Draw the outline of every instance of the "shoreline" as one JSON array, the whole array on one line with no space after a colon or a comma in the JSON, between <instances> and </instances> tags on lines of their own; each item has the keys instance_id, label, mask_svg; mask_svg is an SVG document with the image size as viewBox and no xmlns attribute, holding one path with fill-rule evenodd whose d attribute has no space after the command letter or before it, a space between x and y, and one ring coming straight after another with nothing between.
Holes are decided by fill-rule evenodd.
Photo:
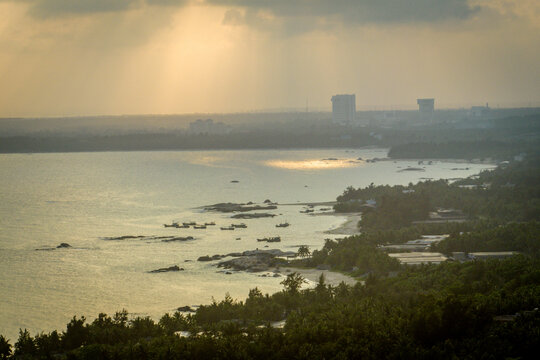
<instances>
[{"instance_id":1,"label":"shoreline","mask_svg":"<svg viewBox=\"0 0 540 360\"><path fill-rule=\"evenodd\" d=\"M343 282L348 285L354 285L359 281L353 277L339 272L328 270L321 270L314 268L302 268L290 267L286 266L288 267L271 268L269 272L279 273L285 276L291 273L295 272L301 275L304 279L308 280L308 284L314 283L314 284L318 283L320 275L324 273L325 280L325 284L328 285L336 286Z\"/></svg>"},{"instance_id":2,"label":"shoreline","mask_svg":"<svg viewBox=\"0 0 540 360\"><path fill-rule=\"evenodd\" d=\"M360 234L360 230L358 227L358 223L361 219L362 213L337 213L333 212L326 214L317 214L316 216L324 215L343 216L347 218L342 224L335 228L324 231L325 234L340 235L355 235Z\"/></svg>"},{"instance_id":3,"label":"shoreline","mask_svg":"<svg viewBox=\"0 0 540 360\"><path fill-rule=\"evenodd\" d=\"M452 158L427 158L429 157L423 158L396 158L388 157L386 158L378 159L378 161L411 161L415 162L422 161L429 161L445 163L454 163L465 164L463 163L478 165L492 165L497 166L501 160L493 159L487 159L483 160L479 159L474 159Z\"/></svg>"}]
</instances>

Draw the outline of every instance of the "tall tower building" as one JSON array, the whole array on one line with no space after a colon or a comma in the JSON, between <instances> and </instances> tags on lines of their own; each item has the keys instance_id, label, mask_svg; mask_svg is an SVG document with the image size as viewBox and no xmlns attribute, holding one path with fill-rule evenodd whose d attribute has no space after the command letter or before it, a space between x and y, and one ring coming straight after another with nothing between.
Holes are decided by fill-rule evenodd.
<instances>
[{"instance_id":1,"label":"tall tower building","mask_svg":"<svg viewBox=\"0 0 540 360\"><path fill-rule=\"evenodd\" d=\"M420 98L416 100L419 107L419 111L421 119L424 121L433 121L434 109L434 98Z\"/></svg>"},{"instance_id":2,"label":"tall tower building","mask_svg":"<svg viewBox=\"0 0 540 360\"><path fill-rule=\"evenodd\" d=\"M430 114L434 112L434 98L420 98L422 99L417 99L417 105L418 103L420 113L425 114Z\"/></svg>"},{"instance_id":3,"label":"tall tower building","mask_svg":"<svg viewBox=\"0 0 540 360\"><path fill-rule=\"evenodd\" d=\"M355 121L356 116L356 112L355 95L353 94L351 95L346 94L342 95L335 95L331 98L332 104L332 117L333 123L338 124L349 124Z\"/></svg>"}]
</instances>

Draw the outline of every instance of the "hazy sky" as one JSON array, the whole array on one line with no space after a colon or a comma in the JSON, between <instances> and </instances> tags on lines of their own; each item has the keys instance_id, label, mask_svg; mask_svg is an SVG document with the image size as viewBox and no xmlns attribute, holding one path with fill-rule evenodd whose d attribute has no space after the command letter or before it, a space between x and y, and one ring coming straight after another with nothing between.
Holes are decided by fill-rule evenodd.
<instances>
[{"instance_id":1,"label":"hazy sky","mask_svg":"<svg viewBox=\"0 0 540 360\"><path fill-rule=\"evenodd\" d=\"M267 109L304 108L307 100L311 109L330 109L330 96L340 93L356 93L357 109L385 109L415 107L416 97L435 97L437 107L460 107L489 102L491 106L540 105L540 0L153 0L0 0L0 117L118 114L159 114L205 112L238 112Z\"/></svg>"}]
</instances>

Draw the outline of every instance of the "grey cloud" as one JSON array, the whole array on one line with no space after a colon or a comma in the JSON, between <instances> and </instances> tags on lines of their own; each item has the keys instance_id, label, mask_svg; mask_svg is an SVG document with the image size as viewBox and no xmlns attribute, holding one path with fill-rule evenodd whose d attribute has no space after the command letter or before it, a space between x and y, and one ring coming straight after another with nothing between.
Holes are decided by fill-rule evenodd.
<instances>
[{"instance_id":1,"label":"grey cloud","mask_svg":"<svg viewBox=\"0 0 540 360\"><path fill-rule=\"evenodd\" d=\"M434 22L451 19L466 19L480 9L470 6L467 0L272 0L207 0L207 3L224 6L237 7L245 9L244 19L246 23L251 23L260 11L269 12L276 17L285 21L297 18L314 17L325 18L360 24L369 23L399 23ZM237 15L234 22L238 22Z\"/></svg>"},{"instance_id":2,"label":"grey cloud","mask_svg":"<svg viewBox=\"0 0 540 360\"><path fill-rule=\"evenodd\" d=\"M85 14L123 11L140 4L140 0L27 0L27 2L31 3L30 12L32 15L40 17L51 17L70 14Z\"/></svg>"},{"instance_id":3,"label":"grey cloud","mask_svg":"<svg viewBox=\"0 0 540 360\"><path fill-rule=\"evenodd\" d=\"M190 2L189 0L145 0L145 1L148 5L167 6L183 6Z\"/></svg>"},{"instance_id":4,"label":"grey cloud","mask_svg":"<svg viewBox=\"0 0 540 360\"><path fill-rule=\"evenodd\" d=\"M145 5L166 6L182 6L188 3L190 0L17 0L19 1L29 3L30 7L29 11L33 16L40 17L53 17L71 15L81 15L99 13L116 12L120 12L135 8L139 8ZM0 0L0 2L4 1L14 1L12 0Z\"/></svg>"},{"instance_id":5,"label":"grey cloud","mask_svg":"<svg viewBox=\"0 0 540 360\"><path fill-rule=\"evenodd\" d=\"M477 11L479 7L471 7L467 0L201 0L196 3L242 8L245 10L244 23L257 18L260 11L266 11L281 19L288 20L313 17L326 18L355 23L393 23L432 22L449 19L463 19L469 17ZM190 0L16 0L32 4L30 10L34 15L43 16L54 16L74 14L86 14L108 12L118 12L147 5L152 6L183 6L191 2ZM241 20L235 15L235 24ZM2 2L15 0L0 0ZM228 16L230 21L231 12Z\"/></svg>"}]
</instances>

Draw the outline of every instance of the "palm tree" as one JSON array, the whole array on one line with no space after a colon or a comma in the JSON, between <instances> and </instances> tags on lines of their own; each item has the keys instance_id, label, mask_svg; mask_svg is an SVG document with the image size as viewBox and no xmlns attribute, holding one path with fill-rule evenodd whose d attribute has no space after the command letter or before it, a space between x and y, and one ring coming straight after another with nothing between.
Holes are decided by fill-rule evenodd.
<instances>
[{"instance_id":1,"label":"palm tree","mask_svg":"<svg viewBox=\"0 0 540 360\"><path fill-rule=\"evenodd\" d=\"M298 256L303 258L308 257L312 254L311 253L308 246L304 245L303 245L298 248L297 256Z\"/></svg>"},{"instance_id":2,"label":"palm tree","mask_svg":"<svg viewBox=\"0 0 540 360\"><path fill-rule=\"evenodd\" d=\"M306 283L306 281L304 277L298 273L296 272L292 272L294 273L288 274L286 279L281 282L280 284L284 285L284 290L289 293L293 294L297 294L302 284Z\"/></svg>"}]
</instances>

